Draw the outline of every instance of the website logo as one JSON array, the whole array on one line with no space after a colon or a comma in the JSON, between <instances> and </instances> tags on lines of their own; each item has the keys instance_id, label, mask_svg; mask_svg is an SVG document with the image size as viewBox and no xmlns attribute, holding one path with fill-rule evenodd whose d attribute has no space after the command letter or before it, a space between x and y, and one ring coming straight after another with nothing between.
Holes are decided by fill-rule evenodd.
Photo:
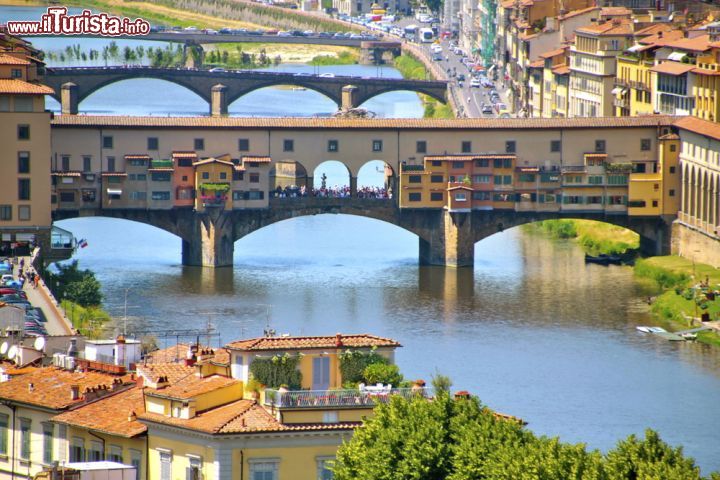
<instances>
[{"instance_id":1,"label":"website logo","mask_svg":"<svg viewBox=\"0 0 720 480\"><path fill-rule=\"evenodd\" d=\"M6 24L8 33L16 35L79 35L86 34L106 36L132 36L147 35L150 31L150 24L146 20L137 18L133 20L125 17L118 17L103 13L94 14L89 10L83 10L79 15L68 15L67 7L49 7L46 14L42 16L40 21L11 21Z\"/></svg>"}]
</instances>

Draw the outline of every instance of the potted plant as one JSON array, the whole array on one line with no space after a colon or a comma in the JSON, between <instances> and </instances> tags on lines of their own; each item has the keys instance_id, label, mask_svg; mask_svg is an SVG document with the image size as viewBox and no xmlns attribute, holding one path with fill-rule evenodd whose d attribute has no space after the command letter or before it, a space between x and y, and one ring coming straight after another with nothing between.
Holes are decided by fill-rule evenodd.
<instances>
[{"instance_id":1,"label":"potted plant","mask_svg":"<svg viewBox=\"0 0 720 480\"><path fill-rule=\"evenodd\" d=\"M249 392L252 399L257 401L260 397L260 392L264 387L259 381L254 378L250 378L246 385L246 391Z\"/></svg>"}]
</instances>

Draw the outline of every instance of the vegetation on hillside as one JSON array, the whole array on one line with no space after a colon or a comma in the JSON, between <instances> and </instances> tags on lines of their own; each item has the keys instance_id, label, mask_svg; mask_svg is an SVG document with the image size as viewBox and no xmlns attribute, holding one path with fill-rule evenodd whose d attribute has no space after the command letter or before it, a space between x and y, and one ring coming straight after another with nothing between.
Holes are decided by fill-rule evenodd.
<instances>
[{"instance_id":1,"label":"vegetation on hillside","mask_svg":"<svg viewBox=\"0 0 720 480\"><path fill-rule=\"evenodd\" d=\"M431 401L419 395L409 400L395 395L389 403L376 407L374 416L366 420L349 441L343 444L338 451L334 471L336 480L439 480L477 480L482 479L505 480L555 480L560 479L597 480L698 480L702 478L694 460L684 456L682 448L674 448L663 442L656 432L647 429L644 438L630 436L605 455L595 450L588 450L584 444L568 444L556 438L538 437L515 421L499 417L482 405L477 398L465 395L452 398L448 391L440 390ZM713 474L709 479L718 480L720 476Z\"/></svg>"}]
</instances>

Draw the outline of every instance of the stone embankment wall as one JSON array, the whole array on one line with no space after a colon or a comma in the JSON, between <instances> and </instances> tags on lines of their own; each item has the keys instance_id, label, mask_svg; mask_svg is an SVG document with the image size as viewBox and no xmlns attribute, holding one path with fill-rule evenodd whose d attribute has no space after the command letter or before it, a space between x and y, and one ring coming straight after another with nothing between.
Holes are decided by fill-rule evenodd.
<instances>
[{"instance_id":1,"label":"stone embankment wall","mask_svg":"<svg viewBox=\"0 0 720 480\"><path fill-rule=\"evenodd\" d=\"M704 263L720 269L720 241L692 227L680 222L673 222L672 231L671 250L673 254L679 255L692 260L698 263Z\"/></svg>"}]
</instances>

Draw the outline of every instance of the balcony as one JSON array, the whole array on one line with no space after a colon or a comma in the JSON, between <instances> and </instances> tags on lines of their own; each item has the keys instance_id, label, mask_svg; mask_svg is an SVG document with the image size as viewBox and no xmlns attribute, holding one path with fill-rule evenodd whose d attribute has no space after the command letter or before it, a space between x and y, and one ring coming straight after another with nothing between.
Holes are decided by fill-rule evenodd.
<instances>
[{"instance_id":1,"label":"balcony","mask_svg":"<svg viewBox=\"0 0 720 480\"><path fill-rule=\"evenodd\" d=\"M226 196L203 196L201 198L203 206L213 208L224 207L228 197Z\"/></svg>"},{"instance_id":2,"label":"balcony","mask_svg":"<svg viewBox=\"0 0 720 480\"><path fill-rule=\"evenodd\" d=\"M418 165L402 164L401 167L401 171L406 172L404 171L411 172L417 172L424 171L425 168L424 165Z\"/></svg>"},{"instance_id":3,"label":"balcony","mask_svg":"<svg viewBox=\"0 0 720 480\"><path fill-rule=\"evenodd\" d=\"M264 405L269 407L298 409L299 408L317 409L326 408L353 408L364 407L371 408L380 403L388 403L391 396L401 396L407 399L418 395L429 399L433 394L432 389L427 387L403 388L392 388L382 389L375 387L367 387L363 391L351 389L335 390L317 390L281 391L273 389L266 389Z\"/></svg>"}]
</instances>

